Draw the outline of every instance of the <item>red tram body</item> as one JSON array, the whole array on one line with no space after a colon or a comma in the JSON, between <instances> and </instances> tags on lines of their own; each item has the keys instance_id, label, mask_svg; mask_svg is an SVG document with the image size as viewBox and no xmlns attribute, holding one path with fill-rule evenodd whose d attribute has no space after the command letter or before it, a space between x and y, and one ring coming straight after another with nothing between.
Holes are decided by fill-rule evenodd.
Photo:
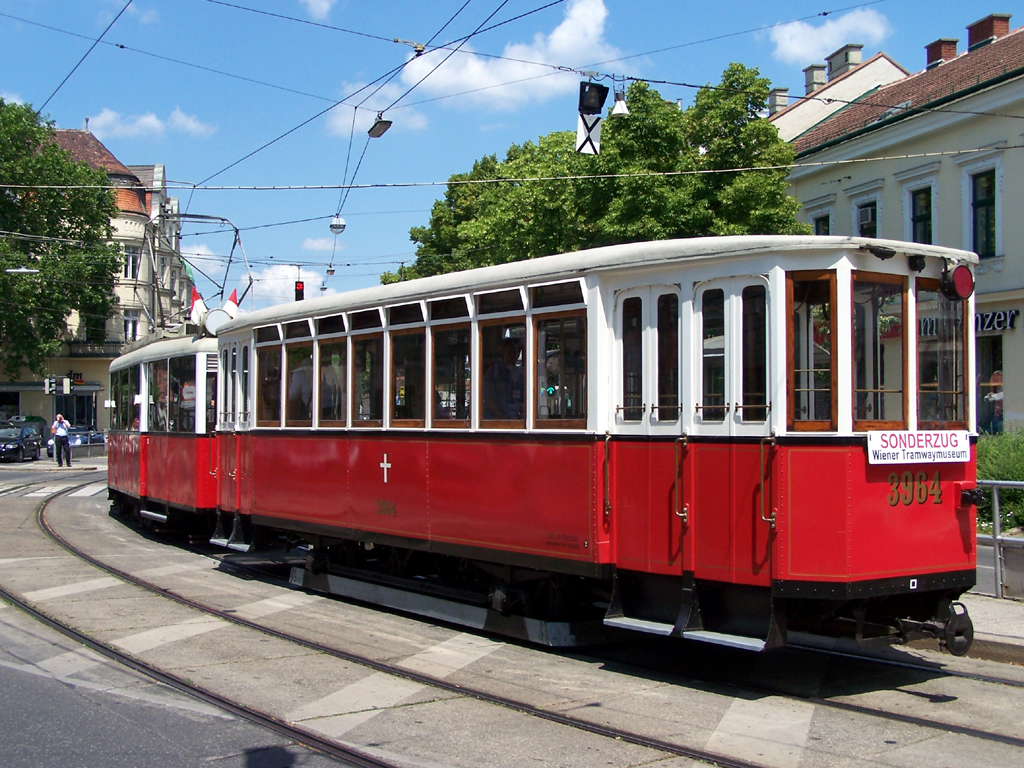
<instances>
[{"instance_id":1,"label":"red tram body","mask_svg":"<svg viewBox=\"0 0 1024 768\"><path fill-rule=\"evenodd\" d=\"M116 502L158 515L186 514L212 529L215 541L245 549L277 535L309 547L309 572L348 575L365 572L379 581L546 620L602 611L604 625L755 649L778 646L794 631L897 643L917 636L938 636L955 653L967 652L973 630L955 599L975 582L972 266L977 257L964 251L851 237L737 237L629 244L427 279L260 310L218 329L218 339L165 341L128 354L112 365L112 387L122 411L147 402L139 432L124 414L110 441L110 491ZM181 423L175 394L195 385L199 407L190 434L172 433ZM179 416L151 429L159 419L161 399ZM169 388L153 361L167 360ZM176 357L193 359L175 375Z\"/></svg>"}]
</instances>

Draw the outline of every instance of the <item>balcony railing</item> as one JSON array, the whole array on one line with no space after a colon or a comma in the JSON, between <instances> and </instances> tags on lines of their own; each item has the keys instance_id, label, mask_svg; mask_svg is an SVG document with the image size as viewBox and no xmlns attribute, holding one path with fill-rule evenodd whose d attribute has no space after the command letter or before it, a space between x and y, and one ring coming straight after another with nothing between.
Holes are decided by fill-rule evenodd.
<instances>
[{"instance_id":1,"label":"balcony railing","mask_svg":"<svg viewBox=\"0 0 1024 768\"><path fill-rule=\"evenodd\" d=\"M120 339L109 339L103 342L95 342L75 340L67 342L70 357L109 358L118 357L124 351L124 342Z\"/></svg>"}]
</instances>

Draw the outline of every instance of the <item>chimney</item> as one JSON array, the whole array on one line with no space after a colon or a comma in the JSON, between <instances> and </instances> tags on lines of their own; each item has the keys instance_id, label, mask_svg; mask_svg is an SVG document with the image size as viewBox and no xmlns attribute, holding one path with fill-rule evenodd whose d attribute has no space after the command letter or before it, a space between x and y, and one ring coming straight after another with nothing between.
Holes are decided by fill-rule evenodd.
<instances>
[{"instance_id":1,"label":"chimney","mask_svg":"<svg viewBox=\"0 0 1024 768\"><path fill-rule=\"evenodd\" d=\"M973 50L979 47L1005 35L1009 32L1009 20L1012 14L992 14L967 26L968 36L968 51Z\"/></svg>"},{"instance_id":2,"label":"chimney","mask_svg":"<svg viewBox=\"0 0 1024 768\"><path fill-rule=\"evenodd\" d=\"M848 44L826 57L828 68L828 80L831 81L832 79L841 75L861 64L863 44Z\"/></svg>"},{"instance_id":3,"label":"chimney","mask_svg":"<svg viewBox=\"0 0 1024 768\"><path fill-rule=\"evenodd\" d=\"M805 95L809 95L826 84L825 65L819 64L813 64L803 70L805 74Z\"/></svg>"},{"instance_id":4,"label":"chimney","mask_svg":"<svg viewBox=\"0 0 1024 768\"><path fill-rule=\"evenodd\" d=\"M788 106L788 88L775 88L769 91L768 98L768 110L769 116L772 115Z\"/></svg>"},{"instance_id":5,"label":"chimney","mask_svg":"<svg viewBox=\"0 0 1024 768\"><path fill-rule=\"evenodd\" d=\"M937 40L926 46L927 69L931 69L951 60L957 56L957 49L958 39L946 38L942 38Z\"/></svg>"}]
</instances>

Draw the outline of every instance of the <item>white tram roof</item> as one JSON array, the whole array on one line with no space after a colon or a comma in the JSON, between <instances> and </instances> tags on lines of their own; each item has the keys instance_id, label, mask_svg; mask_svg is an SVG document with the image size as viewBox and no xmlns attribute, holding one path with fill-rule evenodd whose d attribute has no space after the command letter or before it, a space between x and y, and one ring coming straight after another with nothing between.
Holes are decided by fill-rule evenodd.
<instances>
[{"instance_id":1,"label":"white tram roof","mask_svg":"<svg viewBox=\"0 0 1024 768\"><path fill-rule=\"evenodd\" d=\"M203 352L217 354L217 339L208 337L193 336L164 339L146 344L119 357L111 363L110 370L114 371L152 361L176 357L182 357Z\"/></svg>"},{"instance_id":2,"label":"white tram roof","mask_svg":"<svg viewBox=\"0 0 1024 768\"><path fill-rule=\"evenodd\" d=\"M272 306L244 314L220 327L217 335L226 335L245 328L368 308L467 294L576 278L590 272L643 268L692 259L759 258L782 253L858 250L870 246L888 248L900 254L929 256L953 263L977 264L978 258L973 252L911 242L853 237L797 235L748 235L637 242L603 247L439 275Z\"/></svg>"}]
</instances>

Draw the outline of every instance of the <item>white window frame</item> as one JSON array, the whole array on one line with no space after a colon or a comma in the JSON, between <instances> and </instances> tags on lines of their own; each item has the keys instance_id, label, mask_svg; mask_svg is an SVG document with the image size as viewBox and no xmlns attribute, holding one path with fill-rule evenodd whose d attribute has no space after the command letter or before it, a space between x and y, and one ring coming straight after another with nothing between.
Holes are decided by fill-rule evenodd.
<instances>
[{"instance_id":1,"label":"white window frame","mask_svg":"<svg viewBox=\"0 0 1024 768\"><path fill-rule=\"evenodd\" d=\"M813 227L815 220L827 216L829 221L829 235L835 235L835 224L834 207L836 196L834 193L803 202L803 206L807 219L807 223Z\"/></svg>"},{"instance_id":2,"label":"white window frame","mask_svg":"<svg viewBox=\"0 0 1024 768\"><path fill-rule=\"evenodd\" d=\"M995 170L995 254L982 262L982 266L997 260L1002 260L1005 254L1003 246L1002 226L1003 218L1002 210L1003 198L1003 164L1002 153L1003 147L999 146L986 151L967 154L955 160L961 167L962 237L962 249L973 252L974 244L973 219L973 176L991 170Z\"/></svg>"},{"instance_id":3,"label":"white window frame","mask_svg":"<svg viewBox=\"0 0 1024 768\"><path fill-rule=\"evenodd\" d=\"M903 240L913 242L913 194L925 188L930 188L931 198L931 224L932 244L938 244L940 240L938 232L938 222L937 215L939 200L938 172L942 161L936 161L894 174L894 178L902 184L902 200L904 229Z\"/></svg>"},{"instance_id":4,"label":"white window frame","mask_svg":"<svg viewBox=\"0 0 1024 768\"><path fill-rule=\"evenodd\" d=\"M847 188L844 192L850 200L850 231L854 237L860 237L859 211L862 207L871 203L875 203L875 219L876 239L885 237L882 227L883 212L882 197L881 191L884 184L884 179L879 178Z\"/></svg>"}]
</instances>

